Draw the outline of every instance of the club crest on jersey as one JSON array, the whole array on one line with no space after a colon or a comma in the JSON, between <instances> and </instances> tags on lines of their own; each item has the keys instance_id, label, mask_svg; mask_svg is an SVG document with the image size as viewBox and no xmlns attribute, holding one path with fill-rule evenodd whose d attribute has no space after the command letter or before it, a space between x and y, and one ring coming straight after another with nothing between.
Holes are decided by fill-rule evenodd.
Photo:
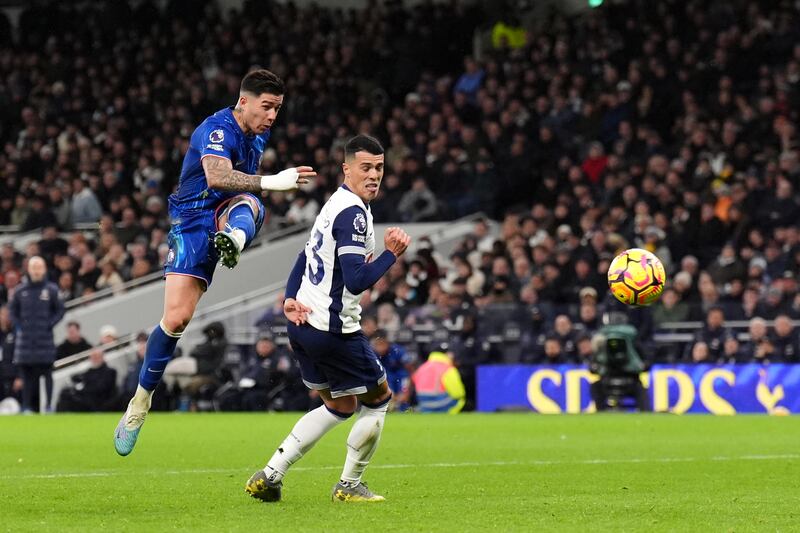
<instances>
[{"instance_id":1,"label":"club crest on jersey","mask_svg":"<svg viewBox=\"0 0 800 533\"><path fill-rule=\"evenodd\" d=\"M362 213L358 213L355 217L353 223L354 228L358 233L362 234L366 233L367 227L367 223L365 217Z\"/></svg>"},{"instance_id":2,"label":"club crest on jersey","mask_svg":"<svg viewBox=\"0 0 800 533\"><path fill-rule=\"evenodd\" d=\"M213 143L221 143L224 139L224 131L221 129L216 129L211 132L209 136L209 140Z\"/></svg>"},{"instance_id":3,"label":"club crest on jersey","mask_svg":"<svg viewBox=\"0 0 800 533\"><path fill-rule=\"evenodd\" d=\"M175 253L174 249L170 248L166 257L165 265L171 265L174 263L175 257Z\"/></svg>"}]
</instances>

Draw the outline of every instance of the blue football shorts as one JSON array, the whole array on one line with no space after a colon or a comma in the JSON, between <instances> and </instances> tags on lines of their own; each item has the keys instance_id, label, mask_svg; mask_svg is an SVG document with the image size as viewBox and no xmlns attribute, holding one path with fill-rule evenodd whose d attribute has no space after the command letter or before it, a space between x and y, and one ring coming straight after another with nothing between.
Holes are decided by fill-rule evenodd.
<instances>
[{"instance_id":1,"label":"blue football shorts","mask_svg":"<svg viewBox=\"0 0 800 533\"><path fill-rule=\"evenodd\" d=\"M377 387L386 380L386 373L377 356L364 333L360 331L347 334L343 334L321 331L307 324L299 326L291 323L287 327L288 336L296 359L299 364L303 381L308 388L315 390L330 389L332 398L362 394Z\"/></svg>"},{"instance_id":2,"label":"blue football shorts","mask_svg":"<svg viewBox=\"0 0 800 533\"><path fill-rule=\"evenodd\" d=\"M169 249L164 266L165 275L176 274L189 276L197 278L205 282L206 288L211 284L216 266L219 260L219 255L213 243L215 233L220 229L218 223L219 216L232 198L222 201L215 209L180 210L171 203L169 211L171 222L171 228L167 240ZM265 208L259 198L254 195L245 193L258 201L259 213L256 219L256 234L260 230L265 218Z\"/></svg>"}]
</instances>

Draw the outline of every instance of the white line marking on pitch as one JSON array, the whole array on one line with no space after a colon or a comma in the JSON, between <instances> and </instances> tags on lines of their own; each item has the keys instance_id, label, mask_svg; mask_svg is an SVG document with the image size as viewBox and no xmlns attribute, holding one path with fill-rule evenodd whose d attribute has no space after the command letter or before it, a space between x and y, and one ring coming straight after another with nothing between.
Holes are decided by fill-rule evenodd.
<instances>
[{"instance_id":1,"label":"white line marking on pitch","mask_svg":"<svg viewBox=\"0 0 800 533\"><path fill-rule=\"evenodd\" d=\"M707 461L723 462L730 461L749 461L795 459L800 459L800 454L777 454L769 455L715 456L708 458L691 457L657 458L601 459L567 460L497 461L481 462L434 463L422 464L378 464L370 466L370 469L450 468L501 466L535 466L580 465L633 464L698 462ZM108 477L126 475L132 475L131 471L116 470L112 471L63 473L10 475L0 476L1 480L20 479L54 479ZM153 470L133 473L137 475L164 475L209 474L238 473L249 472L249 469L220 469ZM313 471L341 469L340 465L332 466L298 466L291 469L294 471Z\"/></svg>"}]
</instances>

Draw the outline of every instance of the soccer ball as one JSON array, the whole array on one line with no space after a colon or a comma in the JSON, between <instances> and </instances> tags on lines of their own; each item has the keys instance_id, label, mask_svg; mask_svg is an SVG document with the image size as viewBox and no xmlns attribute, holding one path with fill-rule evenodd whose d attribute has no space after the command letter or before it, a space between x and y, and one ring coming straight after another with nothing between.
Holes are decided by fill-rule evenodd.
<instances>
[{"instance_id":1,"label":"soccer ball","mask_svg":"<svg viewBox=\"0 0 800 533\"><path fill-rule=\"evenodd\" d=\"M656 302L662 293L666 279L665 270L660 260L652 253L644 249L633 248L625 251L616 256L610 265L608 272L608 284L613 295L622 303L636 307L643 306L648 306Z\"/></svg>"}]
</instances>

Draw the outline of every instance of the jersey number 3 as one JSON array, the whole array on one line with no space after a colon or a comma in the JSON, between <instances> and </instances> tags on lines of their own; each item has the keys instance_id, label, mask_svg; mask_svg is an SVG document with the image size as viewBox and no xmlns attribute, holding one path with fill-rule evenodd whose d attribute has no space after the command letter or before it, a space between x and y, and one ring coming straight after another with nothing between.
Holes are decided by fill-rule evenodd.
<instances>
[{"instance_id":1,"label":"jersey number 3","mask_svg":"<svg viewBox=\"0 0 800 533\"><path fill-rule=\"evenodd\" d=\"M317 230L314 236L314 245L312 249L313 258L316 262L316 272L313 271L310 263L308 266L308 277L312 283L312 284L317 285L324 279L324 263L317 253L323 244L323 233Z\"/></svg>"}]
</instances>

